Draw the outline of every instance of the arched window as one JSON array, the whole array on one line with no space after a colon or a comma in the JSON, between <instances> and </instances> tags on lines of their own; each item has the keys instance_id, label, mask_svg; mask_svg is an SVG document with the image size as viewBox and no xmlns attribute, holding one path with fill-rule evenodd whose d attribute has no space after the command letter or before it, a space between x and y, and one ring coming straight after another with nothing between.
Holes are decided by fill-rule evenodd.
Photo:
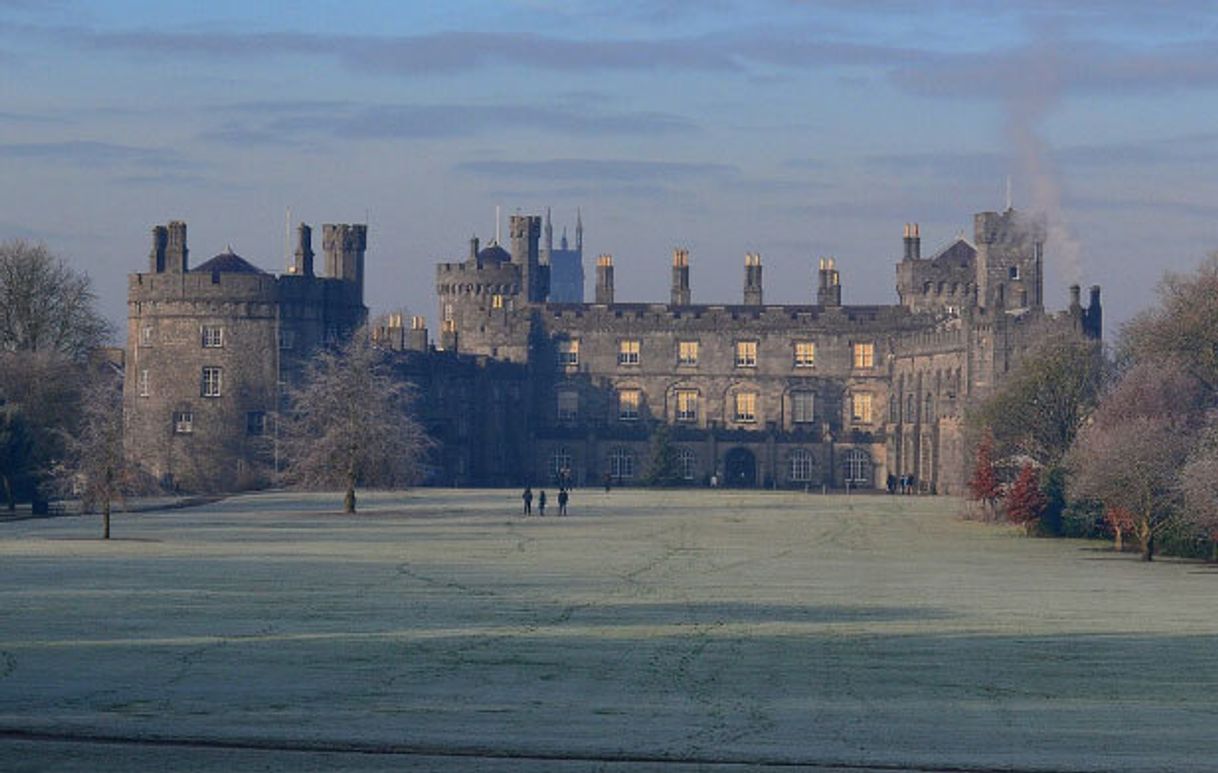
<instances>
[{"instance_id":1,"label":"arched window","mask_svg":"<svg viewBox=\"0 0 1218 773\"><path fill-rule=\"evenodd\" d=\"M811 453L804 449L796 449L789 455L789 479L793 482L807 482L812 479L813 459Z\"/></svg>"},{"instance_id":2,"label":"arched window","mask_svg":"<svg viewBox=\"0 0 1218 773\"><path fill-rule=\"evenodd\" d=\"M608 461L609 463L609 472L615 479L622 480L633 479L635 472L635 455L629 448L615 448L610 453Z\"/></svg>"},{"instance_id":3,"label":"arched window","mask_svg":"<svg viewBox=\"0 0 1218 773\"><path fill-rule=\"evenodd\" d=\"M846 452L844 459L846 482L853 486L861 486L868 487L872 486L871 475L871 459L867 453L859 449L851 449Z\"/></svg>"},{"instance_id":4,"label":"arched window","mask_svg":"<svg viewBox=\"0 0 1218 773\"><path fill-rule=\"evenodd\" d=\"M678 467L682 480L694 480L697 473L697 456L693 450L686 448L680 448L677 452Z\"/></svg>"},{"instance_id":5,"label":"arched window","mask_svg":"<svg viewBox=\"0 0 1218 773\"><path fill-rule=\"evenodd\" d=\"M561 483L565 481L569 482L573 474L573 461L570 451L565 447L560 447L554 450L550 458L549 470L552 481Z\"/></svg>"}]
</instances>

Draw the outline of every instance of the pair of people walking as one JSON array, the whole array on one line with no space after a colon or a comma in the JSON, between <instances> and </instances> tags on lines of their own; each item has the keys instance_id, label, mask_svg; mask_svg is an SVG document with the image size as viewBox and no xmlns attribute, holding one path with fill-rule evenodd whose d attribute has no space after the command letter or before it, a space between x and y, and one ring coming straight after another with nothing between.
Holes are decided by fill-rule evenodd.
<instances>
[{"instance_id":1,"label":"pair of people walking","mask_svg":"<svg viewBox=\"0 0 1218 773\"><path fill-rule=\"evenodd\" d=\"M532 514L532 505L534 497L531 487L526 486L522 493L523 509L523 514L527 516ZM561 488L557 498L559 510L559 515L563 516L567 515L567 505L569 501L569 491L565 488ZM544 516L547 502L547 493L543 490L537 495L538 509L538 516Z\"/></svg>"}]
</instances>

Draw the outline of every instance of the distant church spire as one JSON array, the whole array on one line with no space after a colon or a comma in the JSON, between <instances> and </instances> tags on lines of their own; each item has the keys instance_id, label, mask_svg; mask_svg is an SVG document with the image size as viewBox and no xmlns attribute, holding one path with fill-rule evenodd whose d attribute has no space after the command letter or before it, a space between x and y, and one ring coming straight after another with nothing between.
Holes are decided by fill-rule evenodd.
<instances>
[{"instance_id":1,"label":"distant church spire","mask_svg":"<svg viewBox=\"0 0 1218 773\"><path fill-rule=\"evenodd\" d=\"M567 231L564 225L562 232L560 243L561 250L565 251L568 250L568 244Z\"/></svg>"},{"instance_id":2,"label":"distant church spire","mask_svg":"<svg viewBox=\"0 0 1218 773\"><path fill-rule=\"evenodd\" d=\"M576 241L576 251L582 254L583 244L583 235L582 214L581 209L577 207Z\"/></svg>"},{"instance_id":3,"label":"distant church spire","mask_svg":"<svg viewBox=\"0 0 1218 773\"><path fill-rule=\"evenodd\" d=\"M547 206L545 215L544 232L544 247L547 254L551 253L553 248L553 230L551 220L551 209Z\"/></svg>"}]
</instances>

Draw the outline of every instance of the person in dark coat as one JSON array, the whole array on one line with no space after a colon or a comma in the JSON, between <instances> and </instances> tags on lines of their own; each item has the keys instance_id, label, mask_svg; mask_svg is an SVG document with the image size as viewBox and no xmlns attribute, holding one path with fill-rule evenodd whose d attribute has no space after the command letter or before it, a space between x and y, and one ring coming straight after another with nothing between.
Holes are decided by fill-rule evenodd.
<instances>
[{"instance_id":1,"label":"person in dark coat","mask_svg":"<svg viewBox=\"0 0 1218 773\"><path fill-rule=\"evenodd\" d=\"M531 487L526 487L522 494L523 510L524 515L530 515L532 511L533 492L532 492Z\"/></svg>"},{"instance_id":2,"label":"person in dark coat","mask_svg":"<svg viewBox=\"0 0 1218 773\"><path fill-rule=\"evenodd\" d=\"M605 472L603 480L605 493L609 493L611 488L612 480L612 476L610 472Z\"/></svg>"},{"instance_id":3,"label":"person in dark coat","mask_svg":"<svg viewBox=\"0 0 1218 773\"><path fill-rule=\"evenodd\" d=\"M561 489L558 495L559 516L563 516L567 515L567 506L569 499L569 492L565 489Z\"/></svg>"},{"instance_id":4,"label":"person in dark coat","mask_svg":"<svg viewBox=\"0 0 1218 773\"><path fill-rule=\"evenodd\" d=\"M544 490L540 491L538 496L539 516L544 516L547 498L546 492Z\"/></svg>"}]
</instances>

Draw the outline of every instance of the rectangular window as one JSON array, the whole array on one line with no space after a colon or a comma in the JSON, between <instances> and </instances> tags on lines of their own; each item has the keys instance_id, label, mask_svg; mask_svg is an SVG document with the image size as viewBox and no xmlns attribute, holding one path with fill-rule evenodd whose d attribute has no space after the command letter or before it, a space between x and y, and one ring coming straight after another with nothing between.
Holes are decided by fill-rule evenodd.
<instances>
[{"instance_id":1,"label":"rectangular window","mask_svg":"<svg viewBox=\"0 0 1218 773\"><path fill-rule=\"evenodd\" d=\"M278 333L278 347L282 350L290 350L294 348L295 332L292 330L288 330L280 329Z\"/></svg>"},{"instance_id":2,"label":"rectangular window","mask_svg":"<svg viewBox=\"0 0 1218 773\"><path fill-rule=\"evenodd\" d=\"M638 365L640 361L640 342L636 339L630 339L619 341L618 365Z\"/></svg>"},{"instance_id":3,"label":"rectangular window","mask_svg":"<svg viewBox=\"0 0 1218 773\"><path fill-rule=\"evenodd\" d=\"M792 416L793 423L813 423L815 418L814 411L814 393L809 391L791 392Z\"/></svg>"},{"instance_id":4,"label":"rectangular window","mask_svg":"<svg viewBox=\"0 0 1218 773\"><path fill-rule=\"evenodd\" d=\"M557 416L560 421L573 421L577 418L578 412L578 393L573 391L564 391L557 394Z\"/></svg>"},{"instance_id":5,"label":"rectangular window","mask_svg":"<svg viewBox=\"0 0 1218 773\"><path fill-rule=\"evenodd\" d=\"M579 355L580 343L578 339L572 339L570 340L560 340L557 345L558 353L558 363L560 367L578 367L579 363Z\"/></svg>"},{"instance_id":6,"label":"rectangular window","mask_svg":"<svg viewBox=\"0 0 1218 773\"><path fill-rule=\"evenodd\" d=\"M193 432L193 413L189 411L178 411L173 413L173 425L175 434L189 434Z\"/></svg>"},{"instance_id":7,"label":"rectangular window","mask_svg":"<svg viewBox=\"0 0 1218 773\"><path fill-rule=\"evenodd\" d=\"M445 322L454 320L454 310L452 304L445 304L443 308L442 318Z\"/></svg>"},{"instance_id":8,"label":"rectangular window","mask_svg":"<svg viewBox=\"0 0 1218 773\"><path fill-rule=\"evenodd\" d=\"M138 395L141 397L146 397L150 396L150 388L149 371L146 369L140 369L138 377Z\"/></svg>"},{"instance_id":9,"label":"rectangular window","mask_svg":"<svg viewBox=\"0 0 1218 773\"><path fill-rule=\"evenodd\" d=\"M247 422L246 430L247 435L256 436L261 436L265 433L266 425L266 413L263 411L251 411L246 414Z\"/></svg>"},{"instance_id":10,"label":"rectangular window","mask_svg":"<svg viewBox=\"0 0 1218 773\"><path fill-rule=\"evenodd\" d=\"M622 389L618 393L619 419L627 421L637 420L639 417L639 411L641 400L641 394L640 390L634 389Z\"/></svg>"},{"instance_id":11,"label":"rectangular window","mask_svg":"<svg viewBox=\"0 0 1218 773\"><path fill-rule=\"evenodd\" d=\"M809 368L814 366L815 362L815 346L813 342L795 342L794 366L798 368Z\"/></svg>"},{"instance_id":12,"label":"rectangular window","mask_svg":"<svg viewBox=\"0 0 1218 773\"><path fill-rule=\"evenodd\" d=\"M676 395L676 420L684 422L696 422L698 418L698 392L695 390L677 390Z\"/></svg>"},{"instance_id":13,"label":"rectangular window","mask_svg":"<svg viewBox=\"0 0 1218 773\"><path fill-rule=\"evenodd\" d=\"M202 370L202 376L201 393L203 397L220 397L222 393L222 372L220 367L204 367Z\"/></svg>"},{"instance_id":14,"label":"rectangular window","mask_svg":"<svg viewBox=\"0 0 1218 773\"><path fill-rule=\"evenodd\" d=\"M736 344L736 350L735 363L736 367L755 367L757 363L757 347L758 345L756 341L738 341Z\"/></svg>"},{"instance_id":15,"label":"rectangular window","mask_svg":"<svg viewBox=\"0 0 1218 773\"><path fill-rule=\"evenodd\" d=\"M699 341L682 341L678 343L678 357L677 362L678 366L697 366L699 355Z\"/></svg>"},{"instance_id":16,"label":"rectangular window","mask_svg":"<svg viewBox=\"0 0 1218 773\"><path fill-rule=\"evenodd\" d=\"M493 294L491 298L491 309L502 309L504 305L504 299L502 294Z\"/></svg>"},{"instance_id":17,"label":"rectangular window","mask_svg":"<svg viewBox=\"0 0 1218 773\"><path fill-rule=\"evenodd\" d=\"M738 422L756 422L756 393L750 392L738 392L735 397L735 420Z\"/></svg>"},{"instance_id":18,"label":"rectangular window","mask_svg":"<svg viewBox=\"0 0 1218 773\"><path fill-rule=\"evenodd\" d=\"M203 326L201 330L202 343L202 347L207 348L223 348L223 326L208 326Z\"/></svg>"},{"instance_id":19,"label":"rectangular window","mask_svg":"<svg viewBox=\"0 0 1218 773\"><path fill-rule=\"evenodd\" d=\"M154 329L152 325L143 325L140 330L139 343L143 346L148 346L152 345L154 336Z\"/></svg>"},{"instance_id":20,"label":"rectangular window","mask_svg":"<svg viewBox=\"0 0 1218 773\"><path fill-rule=\"evenodd\" d=\"M871 423L873 419L872 408L872 395L869 393L854 393L851 398L851 421L859 423Z\"/></svg>"},{"instance_id":21,"label":"rectangular window","mask_svg":"<svg viewBox=\"0 0 1218 773\"><path fill-rule=\"evenodd\" d=\"M874 343L853 343L853 364L854 368L870 368L874 367Z\"/></svg>"}]
</instances>

